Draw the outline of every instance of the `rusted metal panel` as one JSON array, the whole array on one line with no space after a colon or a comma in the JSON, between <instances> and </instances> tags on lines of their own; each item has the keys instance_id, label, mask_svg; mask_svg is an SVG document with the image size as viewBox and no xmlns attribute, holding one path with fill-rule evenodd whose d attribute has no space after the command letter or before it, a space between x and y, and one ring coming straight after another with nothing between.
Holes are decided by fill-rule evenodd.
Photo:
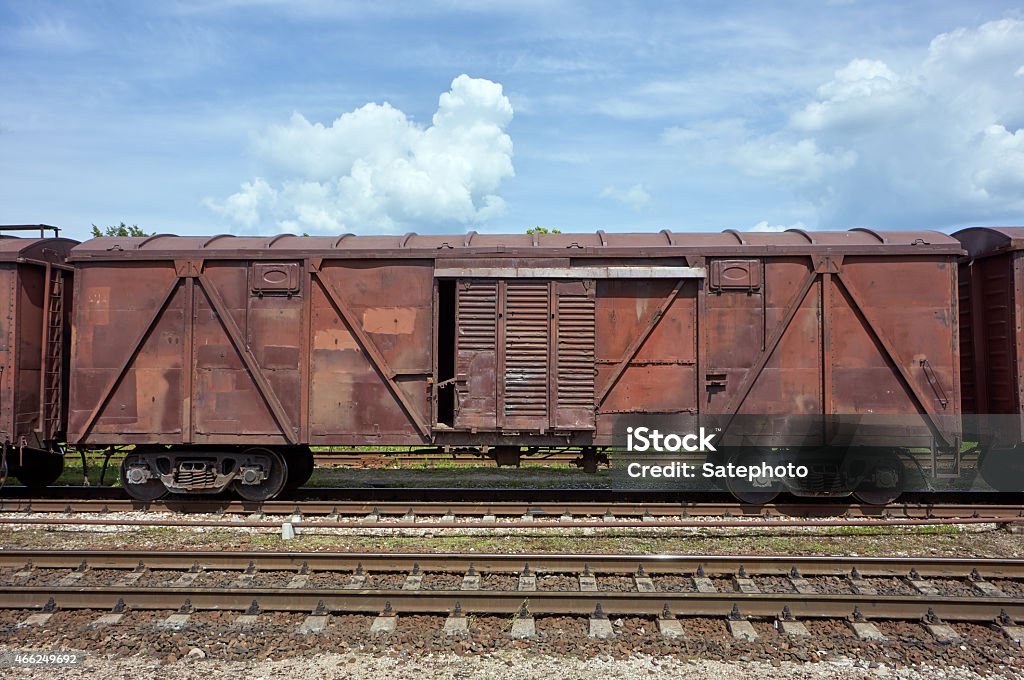
<instances>
[{"instance_id":1,"label":"rusted metal panel","mask_svg":"<svg viewBox=\"0 0 1024 680\"><path fill-rule=\"evenodd\" d=\"M360 437L399 436L422 442L429 434L429 381L431 377L432 269L430 262L367 261L360 263L326 263L313 276L311 308L310 423L311 436L349 435L355 443Z\"/></svg>"},{"instance_id":2,"label":"rusted metal panel","mask_svg":"<svg viewBox=\"0 0 1024 680\"><path fill-rule=\"evenodd\" d=\"M847 258L838 277L840 295L835 296L834 325L834 387L838 413L929 413L937 415L959 414L959 387L956 381L957 349L952 343L956 336L955 317L955 264L947 258L919 258L901 261L897 270L888 258ZM932 386L924 366L925 360L943 393L957 396L945 404Z\"/></svg>"},{"instance_id":3,"label":"rusted metal panel","mask_svg":"<svg viewBox=\"0 0 1024 680\"><path fill-rule=\"evenodd\" d=\"M553 282L555 305L556 353L557 369L554 373L555 399L554 425L557 429L588 430L595 428L596 405L595 400L596 356L595 281Z\"/></svg>"},{"instance_id":4,"label":"rusted metal panel","mask_svg":"<svg viewBox=\"0 0 1024 680\"><path fill-rule=\"evenodd\" d=\"M502 409L504 414L504 429L546 429L548 417L548 384L550 329L549 316L551 307L548 282L535 280L513 280L504 283L504 337L500 351L504 356Z\"/></svg>"},{"instance_id":5,"label":"rusted metal panel","mask_svg":"<svg viewBox=\"0 0 1024 680\"><path fill-rule=\"evenodd\" d=\"M458 282L457 288L455 368L456 378L456 408L455 425L459 428L492 430L497 428L498 334L498 281L493 279L472 279Z\"/></svg>"},{"instance_id":6,"label":"rusted metal panel","mask_svg":"<svg viewBox=\"0 0 1024 680\"><path fill-rule=\"evenodd\" d=\"M162 265L151 269L136 266L108 268L83 267L77 270L76 300L68 429L69 443L78 443L91 434L99 441L129 433L150 441L179 442L181 430L182 339L184 332L183 297L180 293L180 282L171 266Z\"/></svg>"},{"instance_id":7,"label":"rusted metal panel","mask_svg":"<svg viewBox=\"0 0 1024 680\"><path fill-rule=\"evenodd\" d=\"M600 405L597 427L606 437L612 430L616 419L628 418L630 414L697 412L697 294L704 281L635 280L631 281L597 281L595 306L596 360L596 399Z\"/></svg>"},{"instance_id":8,"label":"rusted metal panel","mask_svg":"<svg viewBox=\"0 0 1024 680\"><path fill-rule=\"evenodd\" d=\"M757 375L747 378L757 364L765 348L766 335L765 320L765 290L774 290L769 263L769 279L761 289L708 289L706 301L706 315L703 319L701 331L706 337L705 381L706 393L700 396L702 412L718 414L734 413L745 404L746 391L750 390ZM752 404L744 408L744 412L757 413ZM708 266L713 271L718 260L710 260ZM742 398L736 396L743 391ZM760 367L754 373L759 374Z\"/></svg>"}]
</instances>

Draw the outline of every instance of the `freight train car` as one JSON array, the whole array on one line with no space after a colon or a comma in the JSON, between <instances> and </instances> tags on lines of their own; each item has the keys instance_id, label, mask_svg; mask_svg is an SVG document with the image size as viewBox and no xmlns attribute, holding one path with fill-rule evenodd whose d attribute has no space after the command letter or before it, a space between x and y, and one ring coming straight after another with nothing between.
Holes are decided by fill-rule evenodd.
<instances>
[{"instance_id":1,"label":"freight train car","mask_svg":"<svg viewBox=\"0 0 1024 680\"><path fill-rule=\"evenodd\" d=\"M960 320L963 397L965 438L981 443L982 453L979 469L986 482L994 488L1006 491L1024 491L1024 351L1024 227L986 227L965 229L953 234L963 245L968 254L960 266Z\"/></svg>"},{"instance_id":2,"label":"freight train car","mask_svg":"<svg viewBox=\"0 0 1024 680\"><path fill-rule=\"evenodd\" d=\"M754 450L810 464L815 475L789 490L808 495L858 493L873 500L899 494L903 466L898 455L915 446L957 457L960 387L956 308L959 241L935 232L879 232L857 228L848 232L596 234L340 236L98 238L73 249L76 301L68 443L78 447L134 446L122 465L123 486L136 498L154 498L166 493L214 493L231 486L246 499L269 499L310 474L310 446L375 444L476 449L505 463L544 447L574 447L590 467L605 448L622 444L623 428L651 414L716 420L738 432L741 446L720 448L721 460L742 460ZM843 459L837 460L833 425L848 416L890 419L874 439L848 440ZM760 479L736 494L763 501L783 487L780 479Z\"/></svg>"},{"instance_id":3,"label":"freight train car","mask_svg":"<svg viewBox=\"0 0 1024 680\"><path fill-rule=\"evenodd\" d=\"M0 484L9 472L30 488L42 488L54 482L62 473L66 417L67 365L73 272L64 260L77 241L61 238L24 238L1 236L0 241L0 440L4 448L0 460ZM40 226L2 226L0 231L16 231L54 229Z\"/></svg>"}]
</instances>

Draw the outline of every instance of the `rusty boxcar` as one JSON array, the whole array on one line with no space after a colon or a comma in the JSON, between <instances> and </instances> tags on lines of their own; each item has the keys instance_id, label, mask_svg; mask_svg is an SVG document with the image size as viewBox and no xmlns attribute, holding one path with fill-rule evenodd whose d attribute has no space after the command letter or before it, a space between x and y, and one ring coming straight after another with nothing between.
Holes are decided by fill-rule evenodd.
<instances>
[{"instance_id":1,"label":"rusty boxcar","mask_svg":"<svg viewBox=\"0 0 1024 680\"><path fill-rule=\"evenodd\" d=\"M997 490L1024 491L1024 445L1024 283L1024 227L979 227L962 230L953 234L962 244L968 255L960 264L960 318L963 396L963 409L965 413L965 436L982 444L981 475Z\"/></svg>"},{"instance_id":2,"label":"rusty boxcar","mask_svg":"<svg viewBox=\"0 0 1024 680\"><path fill-rule=\"evenodd\" d=\"M894 429L889 445L956 449L956 434L935 421L959 414L960 386L956 312L958 241L937 232L879 232L857 228L847 232L703 233L496 235L491 234L311 237L201 237L97 238L74 248L76 306L68 442L78 446L135 445L121 468L126 489L138 498L154 498L168 491L211 494L230 485L246 499L270 498L309 475L311 445L404 445L475 448L506 462L539 447L578 447L587 466L637 417L654 414L774 417L770 431L747 432L744 441L811 458L830 442L827 425L819 436L786 428L788 419L854 414L924 416L926 427ZM901 466L896 456L874 450L870 469L797 492L889 494L898 485Z\"/></svg>"},{"instance_id":3,"label":"rusty boxcar","mask_svg":"<svg viewBox=\"0 0 1024 680\"><path fill-rule=\"evenodd\" d=\"M3 445L3 454L0 458L0 478L10 472L28 487L43 487L57 480L63 469L62 445L64 440L66 417L67 367L73 272L64 261L76 241L63 238L26 238L3 236L0 240L0 296L0 441ZM2 226L1 231L55 229L41 226Z\"/></svg>"}]
</instances>

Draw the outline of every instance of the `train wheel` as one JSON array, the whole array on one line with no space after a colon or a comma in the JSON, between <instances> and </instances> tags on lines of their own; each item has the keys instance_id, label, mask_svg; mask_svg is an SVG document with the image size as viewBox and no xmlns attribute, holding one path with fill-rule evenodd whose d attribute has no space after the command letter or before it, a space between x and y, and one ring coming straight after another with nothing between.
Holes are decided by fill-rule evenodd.
<instances>
[{"instance_id":1,"label":"train wheel","mask_svg":"<svg viewBox=\"0 0 1024 680\"><path fill-rule=\"evenodd\" d=\"M61 475L63 471L63 456L46 451L38 450L24 450L24 465L14 468L10 471L28 488L34 491L38 491L54 483Z\"/></svg>"},{"instance_id":2,"label":"train wheel","mask_svg":"<svg viewBox=\"0 0 1024 680\"><path fill-rule=\"evenodd\" d=\"M168 490L160 479L149 476L148 468L143 464L140 456L129 454L122 460L120 468L120 482L122 487L133 499L146 502L157 500L168 494ZM135 483L130 482L133 478L143 480Z\"/></svg>"},{"instance_id":3,"label":"train wheel","mask_svg":"<svg viewBox=\"0 0 1024 680\"><path fill-rule=\"evenodd\" d=\"M280 454L273 450L261 447L253 447L244 452L243 457L248 459L240 465L240 476L233 483L233 488L243 499L256 502L269 500L277 496L285 487L288 476L288 467L286 461ZM259 480L250 482L247 480Z\"/></svg>"},{"instance_id":4,"label":"train wheel","mask_svg":"<svg viewBox=\"0 0 1024 680\"><path fill-rule=\"evenodd\" d=\"M312 452L308 447L302 446L290 447L287 451L287 480L285 484L285 489L292 490L299 488L309 480L314 470L315 466L314 457Z\"/></svg>"},{"instance_id":5,"label":"train wheel","mask_svg":"<svg viewBox=\"0 0 1024 680\"><path fill-rule=\"evenodd\" d=\"M864 463L867 467L867 475L858 485L852 493L853 498L861 503L872 505L885 505L894 501L901 495L904 485L904 467L902 462L896 454L890 451L883 451L867 458Z\"/></svg>"},{"instance_id":6,"label":"train wheel","mask_svg":"<svg viewBox=\"0 0 1024 680\"><path fill-rule=\"evenodd\" d=\"M742 503L761 505L769 503L775 499L782 490L782 484L777 480L756 477L752 479L745 477L731 476L726 478L726 487L733 496ZM759 466L764 462L771 462L762 450L755 450L732 454L727 461L735 466Z\"/></svg>"}]
</instances>

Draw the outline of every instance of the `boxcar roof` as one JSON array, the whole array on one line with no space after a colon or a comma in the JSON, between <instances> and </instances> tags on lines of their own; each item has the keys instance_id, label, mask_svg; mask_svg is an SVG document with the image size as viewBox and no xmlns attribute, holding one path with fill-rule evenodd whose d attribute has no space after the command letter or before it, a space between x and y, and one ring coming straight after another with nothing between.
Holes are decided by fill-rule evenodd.
<instances>
[{"instance_id":1,"label":"boxcar roof","mask_svg":"<svg viewBox=\"0 0 1024 680\"><path fill-rule=\"evenodd\" d=\"M2 235L0 239L0 262L9 262L30 261L63 263L74 245L79 242L71 239L61 238L25 238Z\"/></svg>"},{"instance_id":2,"label":"boxcar roof","mask_svg":"<svg viewBox=\"0 0 1024 680\"><path fill-rule=\"evenodd\" d=\"M1020 250L1024 249L1024 227L973 227L954 232L953 237L959 240L970 257L975 258L984 257L1004 252Z\"/></svg>"},{"instance_id":3,"label":"boxcar roof","mask_svg":"<svg viewBox=\"0 0 1024 680\"><path fill-rule=\"evenodd\" d=\"M731 229L718 233L671 232L628 233L610 232L546 234L486 234L474 232L452 235L419 234L358 236L353 234L309 237L284 234L273 236L180 236L161 234L148 237L106 237L91 239L74 248L70 259L76 261L124 259L146 260L196 257L206 259L255 259L309 256L331 258L400 257L429 258L457 255L583 256L598 257L614 255L656 257L691 254L709 255L722 254L775 255L829 252L891 254L962 253L960 242L950 236L934 231L881 231L859 228L846 231L808 231L792 229L781 232L739 232Z\"/></svg>"}]
</instances>

